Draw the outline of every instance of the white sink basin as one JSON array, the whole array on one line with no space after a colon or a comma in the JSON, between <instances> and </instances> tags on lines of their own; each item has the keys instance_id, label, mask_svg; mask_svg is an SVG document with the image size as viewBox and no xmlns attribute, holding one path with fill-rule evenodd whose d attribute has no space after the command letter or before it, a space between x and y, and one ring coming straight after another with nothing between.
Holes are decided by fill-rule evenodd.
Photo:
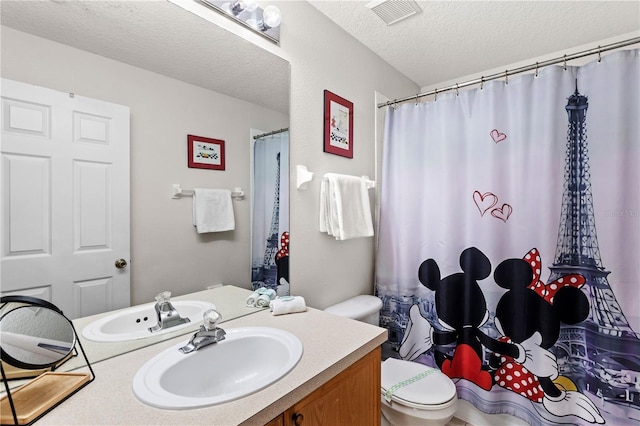
<instances>
[{"instance_id":1,"label":"white sink basin","mask_svg":"<svg viewBox=\"0 0 640 426\"><path fill-rule=\"evenodd\" d=\"M157 324L157 314L155 310L155 303L145 305L116 312L90 323L83 329L82 336L89 340L99 342L117 342L143 339L173 332L190 327L195 330L202 321L203 313L209 309L215 309L215 305L209 302L197 301L184 301L172 300L172 304L181 317L189 318L190 322L152 332L147 329Z\"/></svg>"},{"instance_id":2,"label":"white sink basin","mask_svg":"<svg viewBox=\"0 0 640 426\"><path fill-rule=\"evenodd\" d=\"M287 374L300 360L303 350L301 341L294 335L286 331L268 327L245 327L226 330L226 338L220 342L209 345L189 354L180 353L179 348L185 345L186 341L167 349L145 363L135 375L133 381L133 393L141 402L154 407L166 409L194 409L222 403L241 398L265 388Z\"/></svg>"}]
</instances>

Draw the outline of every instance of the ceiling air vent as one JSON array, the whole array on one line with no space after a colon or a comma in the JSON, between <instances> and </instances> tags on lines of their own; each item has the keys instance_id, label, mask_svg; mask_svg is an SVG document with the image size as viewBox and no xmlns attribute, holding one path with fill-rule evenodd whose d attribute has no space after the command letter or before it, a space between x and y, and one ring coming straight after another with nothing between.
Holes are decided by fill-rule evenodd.
<instances>
[{"instance_id":1,"label":"ceiling air vent","mask_svg":"<svg viewBox=\"0 0 640 426\"><path fill-rule=\"evenodd\" d=\"M419 13L422 11L419 5L415 1L409 0L376 0L367 4L367 7L377 14L387 25L391 25L409 17Z\"/></svg>"}]
</instances>

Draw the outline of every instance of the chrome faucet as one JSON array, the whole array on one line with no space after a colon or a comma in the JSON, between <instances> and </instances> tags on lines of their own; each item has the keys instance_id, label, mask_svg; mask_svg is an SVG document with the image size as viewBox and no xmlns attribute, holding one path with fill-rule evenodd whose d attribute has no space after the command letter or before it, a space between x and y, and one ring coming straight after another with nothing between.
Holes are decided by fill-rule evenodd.
<instances>
[{"instance_id":1,"label":"chrome faucet","mask_svg":"<svg viewBox=\"0 0 640 426\"><path fill-rule=\"evenodd\" d=\"M190 322L190 318L182 318L170 301L171 292L165 291L157 295L155 298L157 302L155 306L155 310L157 314L158 322L155 326L149 328L149 332L154 332Z\"/></svg>"},{"instance_id":2,"label":"chrome faucet","mask_svg":"<svg viewBox=\"0 0 640 426\"><path fill-rule=\"evenodd\" d=\"M179 349L182 353L186 354L198 350L203 347L207 346L214 343L217 343L225 339L226 331L216 326L222 317L220 313L213 309L209 309L203 315L203 324L198 332L195 333L187 344Z\"/></svg>"}]
</instances>

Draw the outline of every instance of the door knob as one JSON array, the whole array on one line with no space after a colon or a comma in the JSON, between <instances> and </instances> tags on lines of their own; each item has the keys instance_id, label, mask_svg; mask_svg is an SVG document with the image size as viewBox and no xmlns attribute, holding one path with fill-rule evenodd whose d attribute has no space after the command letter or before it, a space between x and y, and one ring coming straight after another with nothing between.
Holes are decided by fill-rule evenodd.
<instances>
[{"instance_id":1,"label":"door knob","mask_svg":"<svg viewBox=\"0 0 640 426\"><path fill-rule=\"evenodd\" d=\"M119 269L123 269L127 267L127 262L126 260L121 258L122 259L117 259L115 262L115 267Z\"/></svg>"}]
</instances>

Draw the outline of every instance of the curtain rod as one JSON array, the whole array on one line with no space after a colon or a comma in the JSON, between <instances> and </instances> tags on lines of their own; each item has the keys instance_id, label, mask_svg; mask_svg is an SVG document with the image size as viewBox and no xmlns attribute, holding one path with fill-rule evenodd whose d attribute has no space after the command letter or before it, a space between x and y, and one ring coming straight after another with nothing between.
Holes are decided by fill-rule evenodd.
<instances>
[{"instance_id":1,"label":"curtain rod","mask_svg":"<svg viewBox=\"0 0 640 426\"><path fill-rule=\"evenodd\" d=\"M277 130L254 136L253 138L256 139L280 133L285 132L289 130L288 128L283 128L278 130Z\"/></svg>"},{"instance_id":2,"label":"curtain rod","mask_svg":"<svg viewBox=\"0 0 640 426\"><path fill-rule=\"evenodd\" d=\"M412 96L385 102L377 105L378 108L394 105L411 100L418 100L419 98L437 94L470 86L501 78L507 78L512 75L535 70L537 76L537 72L540 68L560 63L564 63L566 69L566 61L577 59L584 57L597 54L599 55L604 52L635 44L640 43L640 37L636 37L630 39L591 49L569 55L566 54L560 57L513 69L514 70L506 70L503 72L485 76L439 89L435 89L431 91L422 93Z\"/></svg>"}]
</instances>

